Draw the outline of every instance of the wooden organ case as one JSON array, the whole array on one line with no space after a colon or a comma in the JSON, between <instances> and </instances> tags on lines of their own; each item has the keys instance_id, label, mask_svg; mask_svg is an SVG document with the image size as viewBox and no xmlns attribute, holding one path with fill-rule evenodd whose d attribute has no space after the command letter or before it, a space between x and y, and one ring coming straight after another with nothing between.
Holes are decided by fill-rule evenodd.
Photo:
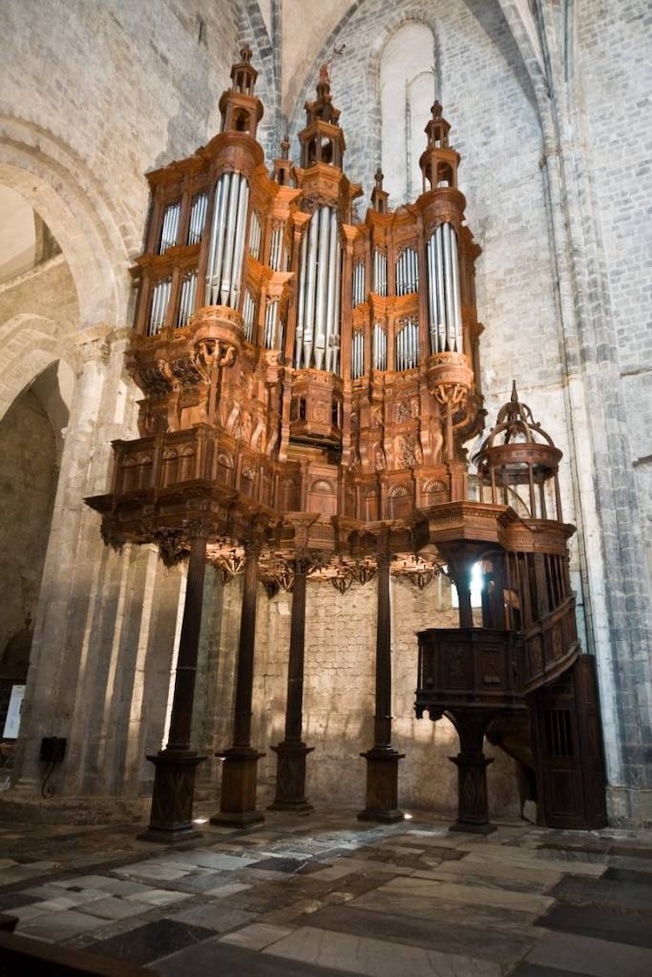
<instances>
[{"instance_id":1,"label":"wooden organ case","mask_svg":"<svg viewBox=\"0 0 652 977\"><path fill-rule=\"evenodd\" d=\"M191 834L193 777L200 758L192 748L190 730L204 566L211 561L226 574L245 573L237 667L233 745L225 752L218 822L245 825L263 817L256 809L256 750L250 745L256 582L293 589L285 740L273 748L279 758L275 808L308 810L305 788L306 745L301 735L306 576L329 578L338 589L377 575L378 603L374 744L367 752L367 804L360 817L390 821L402 817L397 800L398 753L391 744L390 573L404 572L420 585L444 568L458 587L461 629L421 633L416 714L450 715L461 735L459 828L487 830L484 732L506 743L510 717L529 714L538 731L527 743L540 787L542 820L577 819L591 790L569 799L559 757L545 759L552 721L539 692L575 666L578 654L567 564L568 526L562 523L557 492L554 512L541 508L561 454L551 444L511 446L485 443L479 461L480 499L471 500L465 442L482 430L484 418L480 388L474 262L480 252L464 219L465 198L458 188L459 155L449 144L449 126L435 102L422 156L423 192L414 203L391 211L378 171L365 220L358 220L353 202L363 193L343 172L345 143L326 68L321 69L316 98L306 104L306 127L299 133L300 166L290 163L288 141L270 176L255 134L264 109L255 94L256 72L245 47L220 102L223 130L193 156L148 174L152 203L145 250L132 271L140 293L127 365L141 392L138 440L115 442L112 491L86 501L101 513L103 538L113 545L155 542L166 562L189 558L188 585L168 745L151 759L157 769L148 837L170 840ZM480 560L485 578L482 628L474 626L469 597L471 568ZM513 398L503 430L513 434L518 401ZM581 723L580 696L571 694L573 724ZM514 503L524 483L533 496L525 505Z\"/></svg>"}]
</instances>

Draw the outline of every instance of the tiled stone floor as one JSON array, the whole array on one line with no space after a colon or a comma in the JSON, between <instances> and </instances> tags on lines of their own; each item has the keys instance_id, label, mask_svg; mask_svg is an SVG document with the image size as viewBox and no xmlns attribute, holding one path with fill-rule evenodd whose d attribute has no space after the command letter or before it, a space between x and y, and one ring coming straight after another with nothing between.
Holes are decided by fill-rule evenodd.
<instances>
[{"instance_id":1,"label":"tiled stone floor","mask_svg":"<svg viewBox=\"0 0 652 977\"><path fill-rule=\"evenodd\" d=\"M390 827L358 822L353 811L331 811L300 818L271 812L264 823L243 831L204 825L201 839L172 849L137 840L136 827L24 827L0 823L0 911L20 918L16 933L151 967L165 977L190 977L213 973L259 977L326 977L345 974L385 977L644 977L652 975L652 834L609 829L599 832L559 832L519 822L504 823L488 838L448 832L448 824L420 815Z\"/></svg>"}]
</instances>

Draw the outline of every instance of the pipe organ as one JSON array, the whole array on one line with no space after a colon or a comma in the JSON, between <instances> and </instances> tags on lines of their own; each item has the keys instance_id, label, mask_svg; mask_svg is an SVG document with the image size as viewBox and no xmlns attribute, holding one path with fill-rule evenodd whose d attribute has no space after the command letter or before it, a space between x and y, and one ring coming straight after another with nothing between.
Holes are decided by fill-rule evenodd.
<instances>
[{"instance_id":1,"label":"pipe organ","mask_svg":"<svg viewBox=\"0 0 652 977\"><path fill-rule=\"evenodd\" d=\"M305 573L332 580L341 591L379 571L379 621L376 744L368 754L368 816L376 816L375 796L389 797L384 815L394 820L398 755L390 747L389 573L403 573L422 587L445 566L459 593L460 629L423 631L417 713L452 711L465 747L459 757L460 797L486 798L482 739L492 708L517 709L575 665L578 655L566 543L574 528L562 523L557 478L559 454L515 394L477 458L480 500L469 499L466 442L481 431L484 423L480 385L474 263L480 251L464 218L465 199L458 187L459 154L449 145L449 125L435 102L420 159L424 192L410 205L391 210L379 170L364 219L358 221L352 206L363 190L344 175L345 140L324 66L299 137L299 166L291 163L287 138L270 172L255 134L264 108L254 92L257 73L245 48L220 103L223 130L192 156L148 174L153 200L145 250L133 268L139 303L126 363L141 391L138 440L116 442L112 492L86 501L102 514L106 542L157 542L167 561L193 552L194 593L200 593L202 556L220 565L241 546L250 554L243 606L243 655L253 655L256 566L268 582L299 573L305 606ZM247 824L256 754L241 728L225 768L227 806L235 804ZM540 769L548 769L549 809L557 809L571 788L554 786L568 771L546 757L544 732L538 739ZM479 561L486 581L482 628L475 627L470 596L471 567ZM245 664L238 683L239 722L251 713ZM278 762L304 764L308 747L293 739ZM598 790L593 799L583 822L597 824L602 816ZM486 824L485 810L460 816L462 824ZM293 620L293 654L302 655L301 629ZM196 634L189 631L183 654L193 660ZM542 717L555 701L554 696L532 710ZM450 673L449 668L468 668L468 681ZM572 777L583 768L580 742ZM155 787L156 804L171 792ZM172 765L170 777L191 777ZM588 687L577 677L578 700Z\"/></svg>"},{"instance_id":2,"label":"pipe organ","mask_svg":"<svg viewBox=\"0 0 652 977\"><path fill-rule=\"evenodd\" d=\"M316 100L306 103L306 126L299 134L300 166L290 163L288 141L269 174L255 132L263 107L254 94L255 73L246 51L221 102L223 130L192 157L149 174L153 203L147 250L133 270L139 282L139 304L130 367L145 393L139 421L143 437L215 424L228 435L232 404L237 404L245 420L240 430L252 433L263 404L268 416L256 445L263 466L299 463L305 484L296 487L296 498L313 498L315 507L331 516L393 518L423 503L457 498L465 492L466 472L462 442L481 428L482 416L476 350L481 328L476 317L473 264L479 251L464 220L464 197L457 188L458 154L448 146L448 126L437 103L426 126L427 144L421 160L425 191L412 206L391 210L378 172L365 220L355 221L352 203L363 191L344 174L345 141L325 69L319 78ZM239 443L232 449L236 454L252 445ZM272 494L265 502L274 507L279 502ZM328 496L319 500L319 485Z\"/></svg>"}]
</instances>

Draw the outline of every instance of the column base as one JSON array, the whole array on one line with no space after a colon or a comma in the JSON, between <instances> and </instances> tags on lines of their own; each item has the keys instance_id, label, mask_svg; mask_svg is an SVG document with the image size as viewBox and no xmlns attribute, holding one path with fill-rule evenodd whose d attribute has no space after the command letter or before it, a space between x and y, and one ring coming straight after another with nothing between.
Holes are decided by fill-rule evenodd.
<instances>
[{"instance_id":1,"label":"column base","mask_svg":"<svg viewBox=\"0 0 652 977\"><path fill-rule=\"evenodd\" d=\"M482 755L468 756L461 753L456 757L449 757L450 761L458 767L458 815L455 823L450 830L468 832L478 834L489 834L497 829L490 821L488 815L486 769L493 760L487 758Z\"/></svg>"},{"instance_id":2,"label":"column base","mask_svg":"<svg viewBox=\"0 0 652 977\"><path fill-rule=\"evenodd\" d=\"M392 748L386 749L375 747L365 753L360 754L367 762L366 797L366 807L358 815L358 820L391 823L403 820L405 815L398 807L398 761L404 758L404 754L399 753Z\"/></svg>"},{"instance_id":3,"label":"column base","mask_svg":"<svg viewBox=\"0 0 652 977\"><path fill-rule=\"evenodd\" d=\"M250 748L240 748L234 747L224 752L216 754L223 762L222 780L219 812L210 818L210 823L216 825L228 825L238 827L246 827L264 820L264 814L256 809L256 785L257 761L265 755Z\"/></svg>"},{"instance_id":4,"label":"column base","mask_svg":"<svg viewBox=\"0 0 652 977\"><path fill-rule=\"evenodd\" d=\"M270 748L277 754L277 777L275 797L273 802L268 806L267 810L293 811L299 814L308 814L314 809L305 796L306 756L315 749L308 747L302 742L294 743L286 741Z\"/></svg>"},{"instance_id":5,"label":"column base","mask_svg":"<svg viewBox=\"0 0 652 977\"><path fill-rule=\"evenodd\" d=\"M483 835L491 834L497 830L497 826L488 821L480 824L475 824L471 822L464 822L459 820L449 827L449 831L469 833Z\"/></svg>"},{"instance_id":6,"label":"column base","mask_svg":"<svg viewBox=\"0 0 652 977\"><path fill-rule=\"evenodd\" d=\"M147 759L155 765L155 773L149 829L136 837L142 840L171 844L202 836L194 827L192 819L195 772L198 765L207 758L191 751L183 752L164 750L155 755L148 755Z\"/></svg>"}]
</instances>

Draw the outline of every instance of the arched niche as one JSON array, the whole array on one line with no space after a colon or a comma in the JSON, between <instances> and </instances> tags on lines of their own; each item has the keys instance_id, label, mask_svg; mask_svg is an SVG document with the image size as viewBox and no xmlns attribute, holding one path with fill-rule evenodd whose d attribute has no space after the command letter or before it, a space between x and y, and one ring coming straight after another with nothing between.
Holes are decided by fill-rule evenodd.
<instances>
[{"instance_id":1,"label":"arched niche","mask_svg":"<svg viewBox=\"0 0 652 977\"><path fill-rule=\"evenodd\" d=\"M422 183L418 160L425 146L424 126L430 115L431 106L435 100L435 39L429 26L422 22L408 21L393 32L386 42L380 56L379 77L381 115L381 150L384 187L390 194L390 205L394 207L412 200L421 193Z\"/></svg>"},{"instance_id":2,"label":"arched niche","mask_svg":"<svg viewBox=\"0 0 652 977\"><path fill-rule=\"evenodd\" d=\"M35 619L41 579L57 486L61 456L74 384L74 376L69 366L61 361L53 361L27 384L0 420L0 569L0 591L3 595L3 613L0 622L0 652L12 637L26 627L25 621Z\"/></svg>"}]
</instances>

